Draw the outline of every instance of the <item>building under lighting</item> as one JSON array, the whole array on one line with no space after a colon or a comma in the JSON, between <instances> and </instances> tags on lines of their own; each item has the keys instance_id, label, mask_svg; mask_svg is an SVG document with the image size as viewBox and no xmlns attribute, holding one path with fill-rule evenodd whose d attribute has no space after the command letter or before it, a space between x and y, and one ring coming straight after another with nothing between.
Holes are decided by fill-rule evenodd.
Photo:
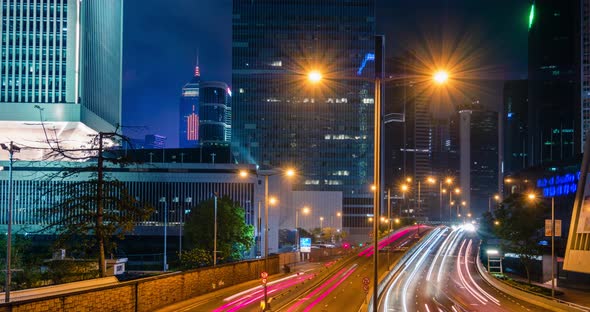
<instances>
[{"instance_id":1,"label":"building under lighting","mask_svg":"<svg viewBox=\"0 0 590 312\"><path fill-rule=\"evenodd\" d=\"M590 100L586 100L585 108L580 106L581 98L590 97L580 91L580 68L584 77L588 76L587 70L581 67L580 46L583 37L589 35L587 30L580 31L581 16L580 5L583 1L570 1L536 0L531 8L528 38L528 59L529 67L528 74L529 84L527 158L529 167L547 162L571 159L582 152L581 111L590 112ZM590 121L589 112L584 119L587 126ZM582 51L588 52L589 47L582 47ZM590 90L586 84L586 94ZM582 23L588 24L587 20Z\"/></svg>"},{"instance_id":2,"label":"building under lighting","mask_svg":"<svg viewBox=\"0 0 590 312\"><path fill-rule=\"evenodd\" d=\"M199 110L199 132L200 136L199 141L201 145L230 145L231 137L231 91L227 84L223 82L209 81L205 81L200 83Z\"/></svg>"},{"instance_id":3,"label":"building under lighting","mask_svg":"<svg viewBox=\"0 0 590 312\"><path fill-rule=\"evenodd\" d=\"M233 0L233 55L232 76L233 98L232 150L239 162L277 167L294 166L302 175L294 186L297 191L341 191L343 195L343 227L353 237L358 234L366 242L369 224L367 214L372 212L372 195L370 191L373 167L373 83L347 77L354 77L358 73L372 80L375 26L375 0L360 0L347 2L310 0L297 2L277 0L265 1ZM312 68L334 77L332 81L311 85L303 78Z\"/></svg>"},{"instance_id":4,"label":"building under lighting","mask_svg":"<svg viewBox=\"0 0 590 312\"><path fill-rule=\"evenodd\" d=\"M0 141L5 142L11 141L29 147L21 150L19 159L40 159L44 156L41 147L46 148L47 144L41 120L51 140L60 140L63 147L79 147L88 141L88 135L101 131L112 131L119 126L121 119L122 41L123 4L121 0L91 0L87 1L69 0L56 0L43 3L30 1L2 1L0 31L4 39L0 43L0 50L4 51L1 57L4 65L0 75ZM7 159L7 154L0 150L0 159Z\"/></svg>"},{"instance_id":5,"label":"building under lighting","mask_svg":"<svg viewBox=\"0 0 590 312\"><path fill-rule=\"evenodd\" d=\"M198 64L195 68L194 76L188 83L183 86L181 95L179 111L180 115L179 124L179 147L184 148L195 147L199 146L199 127L200 123L199 110L200 77L200 70Z\"/></svg>"}]
</instances>

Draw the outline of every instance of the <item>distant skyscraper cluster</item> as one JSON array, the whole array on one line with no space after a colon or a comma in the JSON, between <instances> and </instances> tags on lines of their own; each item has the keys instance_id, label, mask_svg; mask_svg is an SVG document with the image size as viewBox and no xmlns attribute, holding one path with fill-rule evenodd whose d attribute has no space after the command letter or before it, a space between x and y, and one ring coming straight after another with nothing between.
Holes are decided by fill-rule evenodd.
<instances>
[{"instance_id":1,"label":"distant skyscraper cluster","mask_svg":"<svg viewBox=\"0 0 590 312\"><path fill-rule=\"evenodd\" d=\"M193 78L182 89L180 104L180 117L179 146L182 148L188 148L206 145L223 145L228 146L231 139L231 91L228 85L223 82L209 81L201 81L200 74L200 69L197 64Z\"/></svg>"},{"instance_id":2,"label":"distant skyscraper cluster","mask_svg":"<svg viewBox=\"0 0 590 312\"><path fill-rule=\"evenodd\" d=\"M22 142L38 147L46 147L45 136L40 125L42 120L56 137L63 142L64 146L79 146L87 141L87 134L97 131L113 131L120 123L121 115L122 39L122 1L118 0L56 0L47 2L37 1L2 1L0 11L2 40L0 44L2 67L0 74L0 140ZM39 150L32 154L27 151L20 155L23 159L40 157Z\"/></svg>"}]
</instances>

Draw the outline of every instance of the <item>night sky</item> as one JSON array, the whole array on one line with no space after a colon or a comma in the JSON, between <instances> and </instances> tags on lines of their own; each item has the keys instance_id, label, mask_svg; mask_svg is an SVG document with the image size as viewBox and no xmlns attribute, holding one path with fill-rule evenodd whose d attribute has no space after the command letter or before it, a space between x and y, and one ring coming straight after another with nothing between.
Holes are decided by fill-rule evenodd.
<instances>
[{"instance_id":1,"label":"night sky","mask_svg":"<svg viewBox=\"0 0 590 312\"><path fill-rule=\"evenodd\" d=\"M167 147L178 146L178 107L181 88L192 76L198 52L202 79L223 81L231 85L231 0L126 0L124 22L123 102L123 124L125 134L133 138L142 138L146 134L154 133L168 136ZM494 108L501 104L502 80L526 78L527 66L527 29L529 0L498 0L492 1L452 0L378 0L377 32L386 36L386 55L394 54L408 47L430 51L434 54L443 54L451 58L463 59L467 57L471 60L467 75L478 87L469 89L467 96L482 99L485 105Z\"/></svg>"}]
</instances>

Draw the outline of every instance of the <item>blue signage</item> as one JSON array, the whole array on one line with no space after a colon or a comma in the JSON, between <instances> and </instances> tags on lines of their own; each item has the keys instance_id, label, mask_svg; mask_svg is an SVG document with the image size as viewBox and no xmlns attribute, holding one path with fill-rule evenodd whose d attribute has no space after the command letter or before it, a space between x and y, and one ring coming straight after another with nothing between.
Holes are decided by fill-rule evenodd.
<instances>
[{"instance_id":1,"label":"blue signage","mask_svg":"<svg viewBox=\"0 0 590 312\"><path fill-rule=\"evenodd\" d=\"M300 252L311 252L311 238L300 238Z\"/></svg>"},{"instance_id":2,"label":"blue signage","mask_svg":"<svg viewBox=\"0 0 590 312\"><path fill-rule=\"evenodd\" d=\"M579 170L576 174L572 173L561 175L557 175L545 178L537 179L537 187L542 189L544 197L556 197L563 196L576 193L577 188L577 182L580 176Z\"/></svg>"}]
</instances>

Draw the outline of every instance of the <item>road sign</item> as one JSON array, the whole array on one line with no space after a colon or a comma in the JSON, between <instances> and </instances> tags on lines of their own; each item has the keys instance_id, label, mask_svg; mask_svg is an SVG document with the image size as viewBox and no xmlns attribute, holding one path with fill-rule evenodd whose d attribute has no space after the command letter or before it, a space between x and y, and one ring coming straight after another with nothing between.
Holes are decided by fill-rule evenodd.
<instances>
[{"instance_id":1,"label":"road sign","mask_svg":"<svg viewBox=\"0 0 590 312\"><path fill-rule=\"evenodd\" d=\"M300 252L310 253L311 251L311 238L307 238L303 237L301 238L300 239Z\"/></svg>"},{"instance_id":2,"label":"road sign","mask_svg":"<svg viewBox=\"0 0 590 312\"><path fill-rule=\"evenodd\" d=\"M260 277L264 279L266 279L268 277L268 273L263 271L263 272L260 273Z\"/></svg>"},{"instance_id":3,"label":"road sign","mask_svg":"<svg viewBox=\"0 0 590 312\"><path fill-rule=\"evenodd\" d=\"M551 219L546 219L545 222L545 236L552 236L552 230L551 223ZM561 235L561 220L555 220L555 237L560 237Z\"/></svg>"},{"instance_id":4,"label":"road sign","mask_svg":"<svg viewBox=\"0 0 590 312\"><path fill-rule=\"evenodd\" d=\"M368 293L369 287L369 285L363 285L363 289L365 293Z\"/></svg>"},{"instance_id":5,"label":"road sign","mask_svg":"<svg viewBox=\"0 0 590 312\"><path fill-rule=\"evenodd\" d=\"M369 285L370 281L368 277L364 277L362 281L363 283L363 285Z\"/></svg>"},{"instance_id":6,"label":"road sign","mask_svg":"<svg viewBox=\"0 0 590 312\"><path fill-rule=\"evenodd\" d=\"M267 283L267 279L266 278L262 278L261 282L263 283L261 284L266 284Z\"/></svg>"}]
</instances>

